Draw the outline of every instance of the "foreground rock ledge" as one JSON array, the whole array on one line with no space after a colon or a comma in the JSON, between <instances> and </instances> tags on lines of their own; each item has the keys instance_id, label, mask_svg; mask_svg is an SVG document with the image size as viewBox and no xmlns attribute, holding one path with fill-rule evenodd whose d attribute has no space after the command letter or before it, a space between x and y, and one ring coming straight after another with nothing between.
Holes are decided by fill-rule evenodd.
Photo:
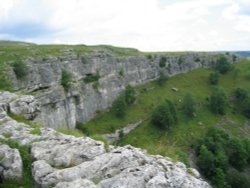
<instances>
[{"instance_id":1,"label":"foreground rock ledge","mask_svg":"<svg viewBox=\"0 0 250 188\"><path fill-rule=\"evenodd\" d=\"M208 183L202 180L198 172L194 169L187 168L184 164L179 162L175 163L170 159L159 155L153 156L140 149L130 146L121 147L105 146L103 142L97 141L87 137L83 137L79 138L72 136L62 134L50 128L40 128L39 134L34 134L34 129L27 125L16 121L10 118L5 111L10 101L0 101L0 138L3 140L16 141L22 144L27 144L31 146L31 154L33 159L32 170L33 179L37 187L48 188L48 187L65 188L128 188L163 188L167 187L174 188L207 188L211 187ZM8 173L8 177L13 174L13 178L21 177L19 165L17 173ZM14 161L13 164L8 164L10 170L15 168L16 164ZM14 150L17 155L19 157L18 152Z\"/></svg>"}]
</instances>

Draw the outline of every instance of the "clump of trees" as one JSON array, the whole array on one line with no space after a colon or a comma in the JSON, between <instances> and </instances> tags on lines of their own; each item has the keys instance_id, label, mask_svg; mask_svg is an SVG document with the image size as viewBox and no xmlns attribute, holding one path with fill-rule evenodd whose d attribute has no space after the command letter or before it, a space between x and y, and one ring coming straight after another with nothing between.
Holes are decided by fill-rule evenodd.
<instances>
[{"instance_id":1,"label":"clump of trees","mask_svg":"<svg viewBox=\"0 0 250 188\"><path fill-rule=\"evenodd\" d=\"M235 103L236 109L242 113L245 117L250 118L250 96L247 90L241 88L237 88L234 93L235 99Z\"/></svg>"},{"instance_id":2,"label":"clump of trees","mask_svg":"<svg viewBox=\"0 0 250 188\"><path fill-rule=\"evenodd\" d=\"M221 58L220 56L218 60L217 60L215 68L219 73L224 74L228 72L231 68L231 65L228 60L225 56L221 56Z\"/></svg>"},{"instance_id":3,"label":"clump of trees","mask_svg":"<svg viewBox=\"0 0 250 188\"><path fill-rule=\"evenodd\" d=\"M128 85L125 90L114 102L112 106L112 110L114 114L117 118L124 118L126 114L127 107L131 105L135 102L136 99L135 94L136 94L135 90L132 86Z\"/></svg>"},{"instance_id":4,"label":"clump of trees","mask_svg":"<svg viewBox=\"0 0 250 188\"><path fill-rule=\"evenodd\" d=\"M178 117L177 119L177 114L175 106L170 100L166 100L165 102L157 107L156 108L153 112L151 118L151 120L152 124L162 129L167 130L173 125L176 123L177 123Z\"/></svg>"},{"instance_id":5,"label":"clump of trees","mask_svg":"<svg viewBox=\"0 0 250 188\"><path fill-rule=\"evenodd\" d=\"M245 188L249 187L250 183L245 176L241 173L250 163L250 139L240 139L231 137L223 131L219 129L214 128L210 128L203 139L198 141L196 148L197 164L202 174L218 187L240 187Z\"/></svg>"}]
</instances>

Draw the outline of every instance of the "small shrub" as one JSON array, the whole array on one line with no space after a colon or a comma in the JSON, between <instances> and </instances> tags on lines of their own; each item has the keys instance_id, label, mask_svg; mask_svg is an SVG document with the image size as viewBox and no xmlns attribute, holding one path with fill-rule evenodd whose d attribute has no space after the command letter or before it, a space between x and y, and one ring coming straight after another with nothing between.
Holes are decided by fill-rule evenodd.
<instances>
[{"instance_id":1,"label":"small shrub","mask_svg":"<svg viewBox=\"0 0 250 188\"><path fill-rule=\"evenodd\" d=\"M166 65L166 60L167 62L166 56L165 58L164 56L160 58L159 66L162 68L164 68Z\"/></svg>"},{"instance_id":2,"label":"small shrub","mask_svg":"<svg viewBox=\"0 0 250 188\"><path fill-rule=\"evenodd\" d=\"M212 73L209 75L209 81L211 85L217 85L219 80L219 74L216 72Z\"/></svg>"},{"instance_id":3,"label":"small shrub","mask_svg":"<svg viewBox=\"0 0 250 188\"><path fill-rule=\"evenodd\" d=\"M120 77L124 77L124 70L122 69L120 69L119 74Z\"/></svg>"},{"instance_id":4,"label":"small shrub","mask_svg":"<svg viewBox=\"0 0 250 188\"><path fill-rule=\"evenodd\" d=\"M180 65L184 62L182 58L180 57L178 60L178 64Z\"/></svg>"},{"instance_id":5,"label":"small shrub","mask_svg":"<svg viewBox=\"0 0 250 188\"><path fill-rule=\"evenodd\" d=\"M95 74L91 74L93 73L86 74L86 77L84 78L84 82L87 83L95 82L99 80L100 78L100 76L98 72Z\"/></svg>"},{"instance_id":6,"label":"small shrub","mask_svg":"<svg viewBox=\"0 0 250 188\"><path fill-rule=\"evenodd\" d=\"M99 88L100 84L98 81L95 81L92 86L93 86L93 89L97 90Z\"/></svg>"},{"instance_id":7,"label":"small shrub","mask_svg":"<svg viewBox=\"0 0 250 188\"><path fill-rule=\"evenodd\" d=\"M17 78L18 79L22 79L26 77L28 73L28 68L26 64L22 61L18 61L20 62L14 62L12 66L13 66L13 70Z\"/></svg>"},{"instance_id":8,"label":"small shrub","mask_svg":"<svg viewBox=\"0 0 250 188\"><path fill-rule=\"evenodd\" d=\"M152 60L153 56L150 54L149 53L146 57L150 60Z\"/></svg>"},{"instance_id":9,"label":"small shrub","mask_svg":"<svg viewBox=\"0 0 250 188\"><path fill-rule=\"evenodd\" d=\"M62 71L61 80L61 84L64 88L64 89L68 90L70 86L72 81L72 77L71 73L70 73L64 69Z\"/></svg>"},{"instance_id":10,"label":"small shrub","mask_svg":"<svg viewBox=\"0 0 250 188\"><path fill-rule=\"evenodd\" d=\"M132 105L135 101L136 97L135 99L135 90L132 86L128 85L125 90L125 100L127 105Z\"/></svg>"}]
</instances>

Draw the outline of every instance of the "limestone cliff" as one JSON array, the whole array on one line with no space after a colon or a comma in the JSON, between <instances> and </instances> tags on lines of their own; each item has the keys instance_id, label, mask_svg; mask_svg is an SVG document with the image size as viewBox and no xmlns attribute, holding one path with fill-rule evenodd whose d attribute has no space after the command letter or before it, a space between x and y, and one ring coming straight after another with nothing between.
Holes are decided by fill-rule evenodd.
<instances>
[{"instance_id":1,"label":"limestone cliff","mask_svg":"<svg viewBox=\"0 0 250 188\"><path fill-rule=\"evenodd\" d=\"M148 55L142 53L132 56L118 56L106 51L97 51L85 54L78 54L74 51L69 49L61 53L57 56L53 56L45 58L33 57L29 57L24 61L27 66L28 72L27 76L23 79L17 79L13 71L10 75L13 85L16 90L22 90L28 94L33 96L38 101L37 108L32 110L35 112L27 118L35 121L46 127L61 128L74 128L77 122L84 122L89 120L94 117L97 111L106 109L111 106L116 97L121 93L128 84L135 86L141 84L157 79L161 71L170 76L180 73L184 73L197 68L204 67L210 67L215 64L218 57L218 53L181 53L177 54L171 53ZM62 71L69 73L72 77L70 86L67 90L61 85ZM160 66L160 62L164 56L164 66ZM233 63L233 57L228 55L228 59Z\"/></svg>"}]
</instances>

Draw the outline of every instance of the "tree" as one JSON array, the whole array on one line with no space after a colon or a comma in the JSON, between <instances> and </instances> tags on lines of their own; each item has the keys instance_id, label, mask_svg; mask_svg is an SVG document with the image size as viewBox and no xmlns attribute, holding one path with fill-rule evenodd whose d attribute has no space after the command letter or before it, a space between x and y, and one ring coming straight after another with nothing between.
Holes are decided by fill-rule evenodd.
<instances>
[{"instance_id":1,"label":"tree","mask_svg":"<svg viewBox=\"0 0 250 188\"><path fill-rule=\"evenodd\" d=\"M159 66L162 68L164 68L166 65L166 60L167 62L166 56L165 58L164 56L160 58Z\"/></svg>"},{"instance_id":2,"label":"tree","mask_svg":"<svg viewBox=\"0 0 250 188\"><path fill-rule=\"evenodd\" d=\"M250 182L244 175L240 173L236 170L234 169L230 169L228 173L227 172L227 176L226 179L229 185L233 188L249 188L250 186Z\"/></svg>"},{"instance_id":3,"label":"tree","mask_svg":"<svg viewBox=\"0 0 250 188\"><path fill-rule=\"evenodd\" d=\"M168 76L163 73L165 72L160 71L160 74L158 79L157 82L159 86L163 86L168 79Z\"/></svg>"},{"instance_id":4,"label":"tree","mask_svg":"<svg viewBox=\"0 0 250 188\"><path fill-rule=\"evenodd\" d=\"M125 100L127 105L132 105L134 103L135 99L135 90L132 86L128 85L125 90Z\"/></svg>"},{"instance_id":5,"label":"tree","mask_svg":"<svg viewBox=\"0 0 250 188\"><path fill-rule=\"evenodd\" d=\"M217 85L219 80L219 74L216 72L212 73L209 75L209 80L210 84L215 85Z\"/></svg>"},{"instance_id":6,"label":"tree","mask_svg":"<svg viewBox=\"0 0 250 188\"><path fill-rule=\"evenodd\" d=\"M247 98L248 94L248 93L245 89L239 88L237 88L234 93L235 93L235 97L238 102L242 102Z\"/></svg>"},{"instance_id":7,"label":"tree","mask_svg":"<svg viewBox=\"0 0 250 188\"><path fill-rule=\"evenodd\" d=\"M217 169L216 167L215 172L212 179L212 183L215 185L216 185L217 188L225 188L225 175L222 169L218 168Z\"/></svg>"},{"instance_id":8,"label":"tree","mask_svg":"<svg viewBox=\"0 0 250 188\"><path fill-rule=\"evenodd\" d=\"M217 61L216 63L216 67L215 67L218 72L219 70L219 73L224 74L228 72L231 68L231 64L230 64L225 56L221 56Z\"/></svg>"},{"instance_id":9,"label":"tree","mask_svg":"<svg viewBox=\"0 0 250 188\"><path fill-rule=\"evenodd\" d=\"M195 109L195 101L193 96L191 95L193 94L187 93L184 98L183 101L183 105L182 107L185 115L189 117L194 117Z\"/></svg>"},{"instance_id":10,"label":"tree","mask_svg":"<svg viewBox=\"0 0 250 188\"><path fill-rule=\"evenodd\" d=\"M175 108L172 102L170 101L165 101L164 103L160 105L154 110L152 114L151 119L152 124L162 129L169 129L173 124L177 122L177 117Z\"/></svg>"},{"instance_id":11,"label":"tree","mask_svg":"<svg viewBox=\"0 0 250 188\"><path fill-rule=\"evenodd\" d=\"M227 99L224 91L220 89L216 88L215 88L212 93L211 97L210 98L210 108L213 113L216 114L224 115L226 110Z\"/></svg>"},{"instance_id":12,"label":"tree","mask_svg":"<svg viewBox=\"0 0 250 188\"><path fill-rule=\"evenodd\" d=\"M208 177L212 177L214 173L215 165L214 166L215 159L213 153L207 149L208 148L204 145L203 144L200 148L199 153L197 160L197 164L200 169L205 176Z\"/></svg>"},{"instance_id":13,"label":"tree","mask_svg":"<svg viewBox=\"0 0 250 188\"><path fill-rule=\"evenodd\" d=\"M116 117L120 118L124 118L125 114L126 114L126 110L127 106L125 99L125 97L123 94L121 95L115 100L113 104L112 109Z\"/></svg>"},{"instance_id":14,"label":"tree","mask_svg":"<svg viewBox=\"0 0 250 188\"><path fill-rule=\"evenodd\" d=\"M232 166L238 170L242 171L245 167L247 164L248 155L245 149L244 145L242 141L238 139L232 139L228 145L227 148L227 152L229 156L229 161Z\"/></svg>"},{"instance_id":15,"label":"tree","mask_svg":"<svg viewBox=\"0 0 250 188\"><path fill-rule=\"evenodd\" d=\"M243 102L241 106L242 106L242 112L245 117L250 118L250 97L249 96L244 100L243 101Z\"/></svg>"}]
</instances>

